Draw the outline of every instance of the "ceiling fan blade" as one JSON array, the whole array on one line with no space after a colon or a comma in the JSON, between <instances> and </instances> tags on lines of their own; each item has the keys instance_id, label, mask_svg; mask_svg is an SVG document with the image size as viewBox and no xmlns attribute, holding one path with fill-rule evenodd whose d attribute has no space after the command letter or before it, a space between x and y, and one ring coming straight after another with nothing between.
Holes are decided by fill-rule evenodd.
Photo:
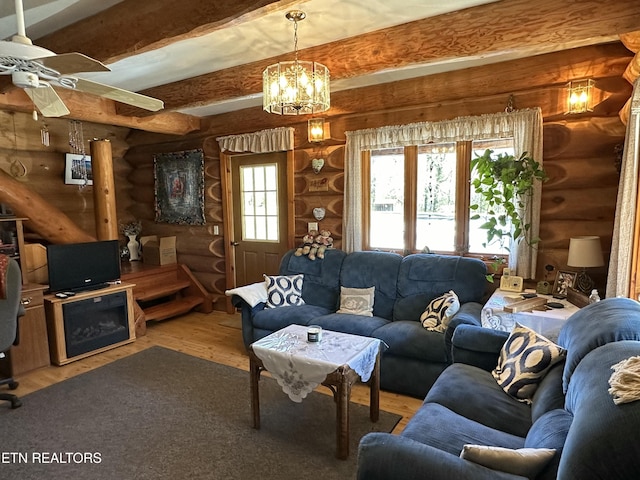
<instances>
[{"instance_id":1,"label":"ceiling fan blade","mask_svg":"<svg viewBox=\"0 0 640 480\"><path fill-rule=\"evenodd\" d=\"M115 87L79 78L78 77L75 89L84 92L93 94L114 100L123 103L151 111L157 111L164 108L164 102L158 99L133 92Z\"/></svg>"},{"instance_id":2,"label":"ceiling fan blade","mask_svg":"<svg viewBox=\"0 0 640 480\"><path fill-rule=\"evenodd\" d=\"M58 117L66 115L70 113L66 106L50 84L41 83L41 86L36 88L25 88L24 90L44 117Z\"/></svg>"},{"instance_id":3,"label":"ceiling fan blade","mask_svg":"<svg viewBox=\"0 0 640 480\"><path fill-rule=\"evenodd\" d=\"M62 74L69 74L83 72L94 72L111 71L108 67L98 61L80 53L68 53L33 59L41 63L46 67L54 70Z\"/></svg>"}]
</instances>

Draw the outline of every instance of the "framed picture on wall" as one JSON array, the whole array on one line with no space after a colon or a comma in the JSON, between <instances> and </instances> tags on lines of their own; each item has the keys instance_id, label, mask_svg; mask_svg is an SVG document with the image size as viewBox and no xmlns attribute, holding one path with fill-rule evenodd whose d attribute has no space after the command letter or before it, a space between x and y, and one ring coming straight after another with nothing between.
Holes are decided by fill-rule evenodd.
<instances>
[{"instance_id":1,"label":"framed picture on wall","mask_svg":"<svg viewBox=\"0 0 640 480\"><path fill-rule=\"evenodd\" d=\"M91 161L91 157L88 155L66 153L65 172L65 184L88 185L93 185L93 181Z\"/></svg>"},{"instance_id":2,"label":"framed picture on wall","mask_svg":"<svg viewBox=\"0 0 640 480\"><path fill-rule=\"evenodd\" d=\"M566 297L568 293L570 288L574 286L577 274L577 272L561 271L557 271L556 277L552 293L552 295L557 296L561 296Z\"/></svg>"},{"instance_id":3,"label":"framed picture on wall","mask_svg":"<svg viewBox=\"0 0 640 480\"><path fill-rule=\"evenodd\" d=\"M154 156L155 196L155 221L159 223L169 223L199 225L205 224L204 209L204 156L202 150L192 150L188 151L158 154Z\"/></svg>"}]
</instances>

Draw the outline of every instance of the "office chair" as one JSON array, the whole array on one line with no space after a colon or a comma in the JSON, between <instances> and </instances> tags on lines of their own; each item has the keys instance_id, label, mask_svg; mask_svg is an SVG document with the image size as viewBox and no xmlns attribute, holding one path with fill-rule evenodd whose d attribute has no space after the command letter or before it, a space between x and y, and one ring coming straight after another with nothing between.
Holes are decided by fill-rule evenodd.
<instances>
[{"instance_id":1,"label":"office chair","mask_svg":"<svg viewBox=\"0 0 640 480\"><path fill-rule=\"evenodd\" d=\"M6 264L6 268L4 272L0 270L0 275L5 275L5 293L4 298L0 298L0 358L5 357L4 352L8 351L12 344L17 344L18 340L18 317L24 314L24 308L21 303L22 283L20 267L14 259L1 255L5 259L0 258L0 264ZM0 400L10 401L12 410L19 407L23 404L16 395L7 393L0 393ZM14 390L18 387L18 383L11 378L0 379L0 385L7 384L10 390Z\"/></svg>"}]
</instances>

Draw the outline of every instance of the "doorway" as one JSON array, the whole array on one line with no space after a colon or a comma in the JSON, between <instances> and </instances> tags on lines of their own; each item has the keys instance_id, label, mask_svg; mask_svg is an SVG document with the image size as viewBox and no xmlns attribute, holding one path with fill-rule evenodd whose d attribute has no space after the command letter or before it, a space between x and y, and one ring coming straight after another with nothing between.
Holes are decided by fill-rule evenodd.
<instances>
[{"instance_id":1,"label":"doorway","mask_svg":"<svg viewBox=\"0 0 640 480\"><path fill-rule=\"evenodd\" d=\"M282 256L294 245L293 214L293 151L256 154L221 154L222 185L226 201L224 220L224 227L229 242L226 242L227 288L264 281L263 274L277 274Z\"/></svg>"}]
</instances>

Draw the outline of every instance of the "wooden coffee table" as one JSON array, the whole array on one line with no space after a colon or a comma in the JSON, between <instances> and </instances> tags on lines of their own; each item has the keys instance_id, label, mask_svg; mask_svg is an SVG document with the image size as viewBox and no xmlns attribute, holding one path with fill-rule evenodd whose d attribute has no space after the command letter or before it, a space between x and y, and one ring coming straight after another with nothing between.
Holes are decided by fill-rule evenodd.
<instances>
[{"instance_id":1,"label":"wooden coffee table","mask_svg":"<svg viewBox=\"0 0 640 480\"><path fill-rule=\"evenodd\" d=\"M254 428L260 429L259 383L261 372L268 370L273 377L289 378L298 374L293 391L284 384L283 389L293 401L299 402L319 384L326 386L332 391L336 405L336 437L337 447L336 456L341 460L349 457L349 408L352 385L361 378L362 369L370 370L370 418L373 423L379 420L380 360L380 341L372 338L345 334L324 330L321 342L314 344L307 342L306 335L307 327L291 325L252 344L249 349L250 367L251 405ZM350 345L350 352L339 351L341 342ZM294 370L289 372L279 371L286 364L290 370L292 365ZM302 383L306 383L302 391L296 389ZM297 364L304 372L295 370ZM350 356L350 361L343 360Z\"/></svg>"}]
</instances>

